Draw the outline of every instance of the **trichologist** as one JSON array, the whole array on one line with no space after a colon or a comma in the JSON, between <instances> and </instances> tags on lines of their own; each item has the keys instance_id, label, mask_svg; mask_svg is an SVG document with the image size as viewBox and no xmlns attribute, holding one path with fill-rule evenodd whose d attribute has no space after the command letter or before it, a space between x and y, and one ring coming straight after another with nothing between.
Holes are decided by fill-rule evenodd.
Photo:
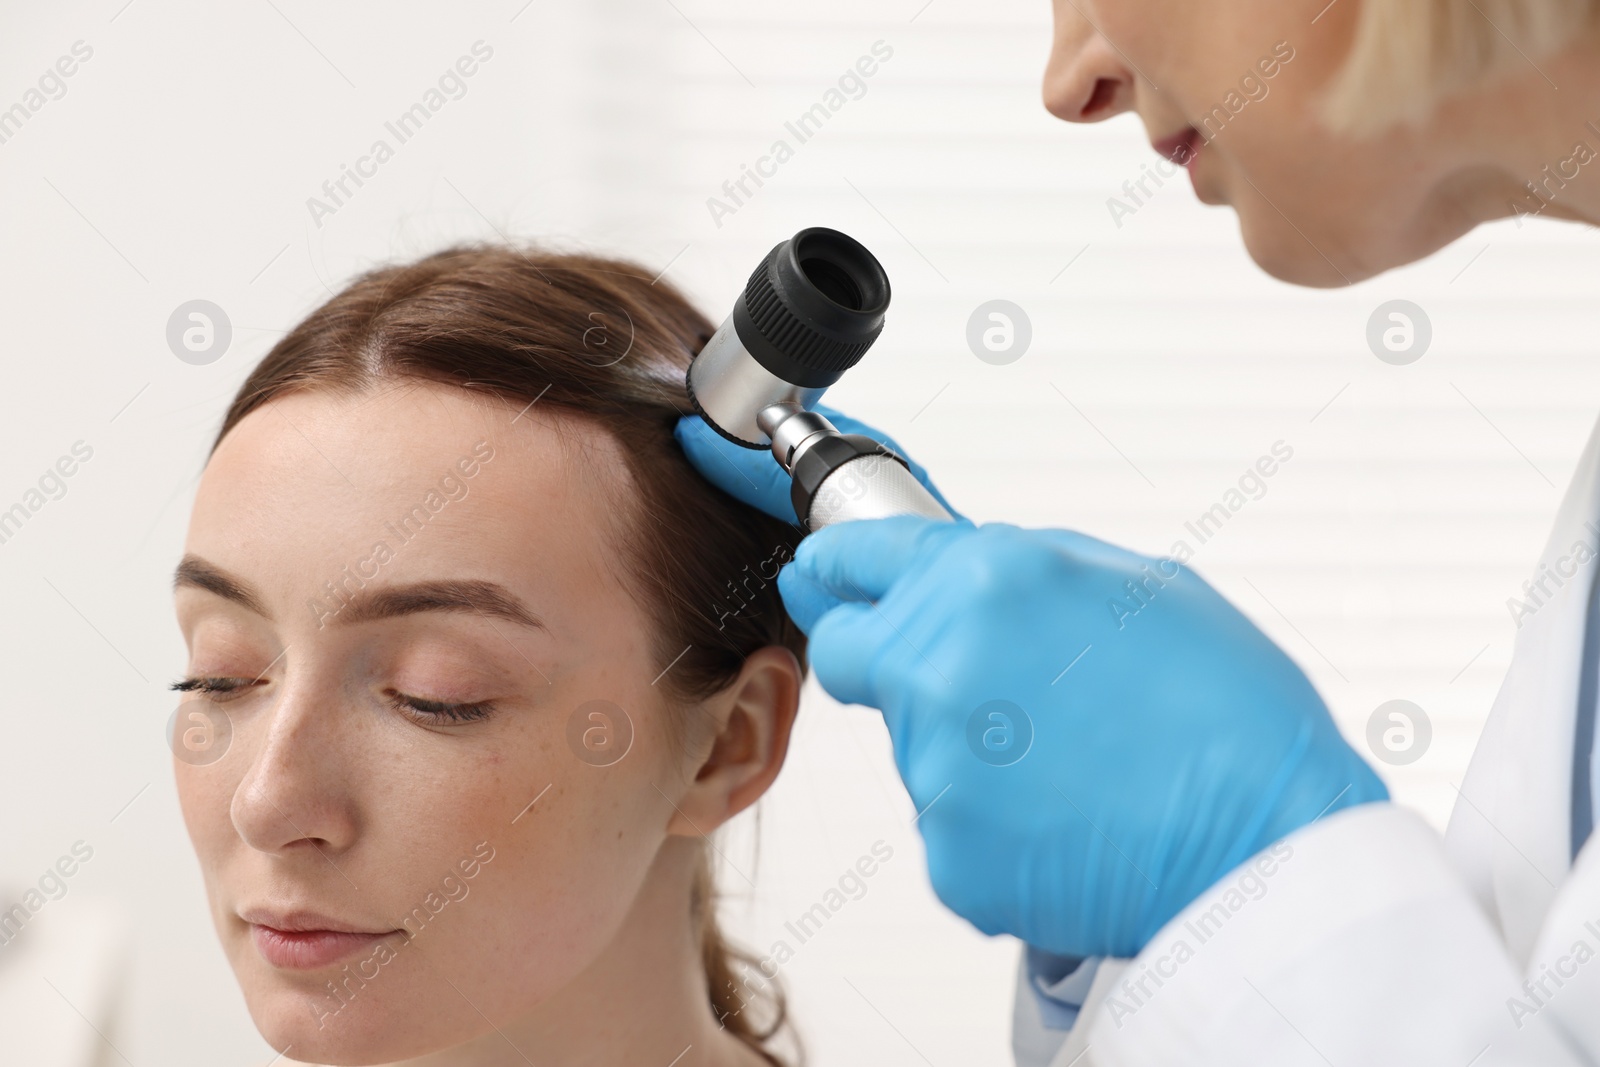
<instances>
[{"instance_id":1,"label":"trichologist","mask_svg":"<svg viewBox=\"0 0 1600 1067\"><path fill-rule=\"evenodd\" d=\"M1582 525L1600 515L1600 438L1591 437L1538 566L1575 575L1521 623L1512 664L1479 742L1443 840L1417 815L1390 802L1383 783L1343 739L1303 671L1189 568L1140 556L1077 532L903 517L834 524L807 538L779 578L789 611L806 631L817 679L837 699L881 709L924 837L931 882L942 901L981 930L1025 941L1014 1044L1020 1063L1075 1065L1571 1065L1600 1063L1600 850L1589 837L1596 818L1595 708L1600 681L1600 594ZM1187 166L1200 200L1235 209L1250 256L1274 277L1309 286L1346 285L1426 256L1486 221L1519 214L1600 224L1600 2L1576 0L1055 0L1055 39L1043 86L1047 109L1064 120L1089 123L1136 110L1156 150ZM767 453L739 450L687 419L678 436L700 470L728 491L792 521L786 478ZM1022 709L1031 738L1025 756L1009 764L977 758L967 735L992 700ZM1149 605L1119 628L1104 608L1134 583Z\"/></svg>"}]
</instances>

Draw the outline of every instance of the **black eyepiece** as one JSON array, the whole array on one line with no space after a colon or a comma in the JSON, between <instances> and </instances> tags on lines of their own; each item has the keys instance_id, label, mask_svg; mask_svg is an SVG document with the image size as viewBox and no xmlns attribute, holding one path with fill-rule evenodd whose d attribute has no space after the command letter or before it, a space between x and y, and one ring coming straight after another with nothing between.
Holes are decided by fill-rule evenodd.
<instances>
[{"instance_id":1,"label":"black eyepiece","mask_svg":"<svg viewBox=\"0 0 1600 1067\"><path fill-rule=\"evenodd\" d=\"M862 357L881 332L890 298L889 280L880 263L863 245L837 230L815 226L774 247L756 268L733 310L734 324L744 348L772 374L796 386L821 389L833 384Z\"/></svg>"},{"instance_id":2,"label":"black eyepiece","mask_svg":"<svg viewBox=\"0 0 1600 1067\"><path fill-rule=\"evenodd\" d=\"M849 273L831 260L815 256L801 260L799 266L806 279L831 301L849 310L861 311L864 300L860 287Z\"/></svg>"}]
</instances>

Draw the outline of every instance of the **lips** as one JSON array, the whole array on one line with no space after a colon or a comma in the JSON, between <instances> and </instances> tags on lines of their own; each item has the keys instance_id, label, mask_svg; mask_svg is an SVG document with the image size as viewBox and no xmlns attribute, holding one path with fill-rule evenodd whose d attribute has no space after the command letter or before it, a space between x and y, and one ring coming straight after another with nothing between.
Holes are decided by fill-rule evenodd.
<instances>
[{"instance_id":1,"label":"lips","mask_svg":"<svg viewBox=\"0 0 1600 1067\"><path fill-rule=\"evenodd\" d=\"M1156 152L1174 163L1192 170L1204 144L1199 131L1192 127L1188 127L1178 133L1154 142L1152 146Z\"/></svg>"},{"instance_id":2,"label":"lips","mask_svg":"<svg viewBox=\"0 0 1600 1067\"><path fill-rule=\"evenodd\" d=\"M351 924L307 910L281 911L257 908L240 911L240 917L249 925L252 941L264 960L273 966L288 969L306 970L326 967L377 943L400 931L394 930L377 931L362 929Z\"/></svg>"}]
</instances>

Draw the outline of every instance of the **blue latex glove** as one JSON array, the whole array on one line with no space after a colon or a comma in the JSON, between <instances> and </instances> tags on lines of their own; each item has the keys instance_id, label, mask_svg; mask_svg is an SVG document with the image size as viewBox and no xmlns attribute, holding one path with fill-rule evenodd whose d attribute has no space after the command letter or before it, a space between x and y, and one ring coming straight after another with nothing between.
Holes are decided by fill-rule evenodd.
<instances>
[{"instance_id":1,"label":"blue latex glove","mask_svg":"<svg viewBox=\"0 0 1600 1067\"><path fill-rule=\"evenodd\" d=\"M675 429L675 435L681 447L705 478L729 494L775 517L794 523L798 521L790 496L791 479L767 449L747 449L734 445L708 427L700 415L681 418ZM825 405L817 404L814 410L828 419L843 433L865 435L884 443L904 459L913 474L953 516L957 514L930 480L924 468L910 458L892 438L872 427Z\"/></svg>"},{"instance_id":2,"label":"blue latex glove","mask_svg":"<svg viewBox=\"0 0 1600 1067\"><path fill-rule=\"evenodd\" d=\"M810 638L809 657L819 682L834 698L883 710L898 769L919 812L932 885L943 902L987 934L1008 933L1056 955L1131 957L1184 906L1257 851L1326 813L1388 796L1381 782L1340 736L1324 704L1301 670L1237 610L1186 567L1134 554L1078 533L904 517L837 524L807 537L778 577L787 608Z\"/></svg>"},{"instance_id":3,"label":"blue latex glove","mask_svg":"<svg viewBox=\"0 0 1600 1067\"><path fill-rule=\"evenodd\" d=\"M767 449L746 449L733 444L711 429L700 415L682 417L674 428L677 442L702 475L723 491L779 519L799 525L790 494L791 479ZM906 451L887 434L823 404L819 404L813 409L827 418L841 433L866 435L886 445L905 460L911 473L953 517L962 518L930 479L925 469L907 455ZM785 591L781 587L791 618L815 617L843 601L818 584Z\"/></svg>"}]
</instances>

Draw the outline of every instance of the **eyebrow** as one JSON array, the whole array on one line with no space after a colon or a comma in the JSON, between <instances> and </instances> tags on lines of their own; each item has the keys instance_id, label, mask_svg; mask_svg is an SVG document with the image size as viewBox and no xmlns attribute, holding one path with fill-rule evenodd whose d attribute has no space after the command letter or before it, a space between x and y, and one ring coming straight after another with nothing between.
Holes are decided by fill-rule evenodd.
<instances>
[{"instance_id":1,"label":"eyebrow","mask_svg":"<svg viewBox=\"0 0 1600 1067\"><path fill-rule=\"evenodd\" d=\"M470 614L503 619L529 628L548 629L541 618L529 610L515 595L497 583L469 578L421 581L359 593L333 614L333 623L354 624L434 611ZM191 553L183 557L174 573L173 590L188 587L203 589L270 620L271 616L258 592L246 581Z\"/></svg>"}]
</instances>

